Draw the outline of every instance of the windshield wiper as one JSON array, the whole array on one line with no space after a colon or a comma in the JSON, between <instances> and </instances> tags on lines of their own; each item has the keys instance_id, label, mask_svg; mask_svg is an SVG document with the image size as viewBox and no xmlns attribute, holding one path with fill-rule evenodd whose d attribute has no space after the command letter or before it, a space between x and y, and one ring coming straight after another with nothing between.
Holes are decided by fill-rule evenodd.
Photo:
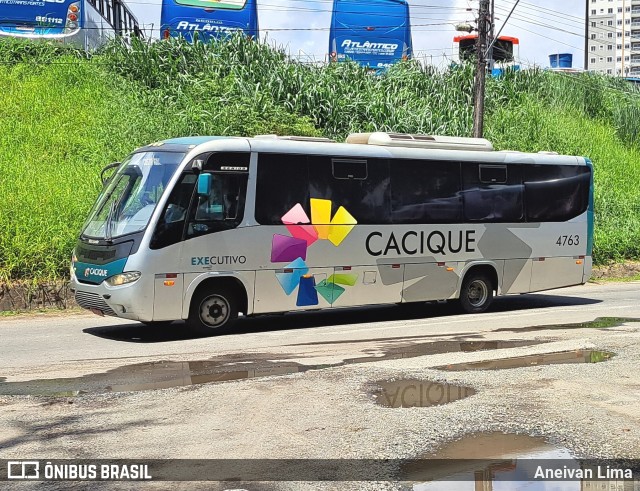
<instances>
[{"instance_id":1,"label":"windshield wiper","mask_svg":"<svg viewBox=\"0 0 640 491\"><path fill-rule=\"evenodd\" d=\"M105 225L105 239L110 242L112 239L112 230L113 216L117 207L118 200L111 201L111 203Z\"/></svg>"}]
</instances>

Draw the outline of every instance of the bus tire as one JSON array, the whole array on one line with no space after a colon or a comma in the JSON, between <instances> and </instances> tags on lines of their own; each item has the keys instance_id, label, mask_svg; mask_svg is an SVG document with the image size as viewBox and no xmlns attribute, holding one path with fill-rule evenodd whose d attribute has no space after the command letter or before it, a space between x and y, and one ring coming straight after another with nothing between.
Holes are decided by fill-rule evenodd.
<instances>
[{"instance_id":1,"label":"bus tire","mask_svg":"<svg viewBox=\"0 0 640 491\"><path fill-rule=\"evenodd\" d=\"M191 303L189 316L187 323L190 330L198 333L211 335L226 332L233 324L237 320L238 314L238 306L236 298L232 290L222 285L220 287L210 288L204 288L194 294Z\"/></svg>"},{"instance_id":2,"label":"bus tire","mask_svg":"<svg viewBox=\"0 0 640 491\"><path fill-rule=\"evenodd\" d=\"M494 286L491 278L485 272L471 272L465 276L460 293L459 301L463 311L467 313L480 313L486 311L492 302L494 294Z\"/></svg>"}]
</instances>

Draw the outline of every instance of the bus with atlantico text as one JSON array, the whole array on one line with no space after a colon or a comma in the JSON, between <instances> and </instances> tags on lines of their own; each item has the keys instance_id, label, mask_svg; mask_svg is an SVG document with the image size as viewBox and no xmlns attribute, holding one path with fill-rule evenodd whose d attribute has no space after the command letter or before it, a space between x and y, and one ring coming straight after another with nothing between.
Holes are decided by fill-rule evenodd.
<instances>
[{"instance_id":1,"label":"bus with atlantico text","mask_svg":"<svg viewBox=\"0 0 640 491\"><path fill-rule=\"evenodd\" d=\"M142 36L138 22L123 0L0 0L0 36L22 38L34 40L49 40L78 47L87 50L93 50L105 44L116 36L129 37L133 35Z\"/></svg>"},{"instance_id":2,"label":"bus with atlantico text","mask_svg":"<svg viewBox=\"0 0 640 491\"><path fill-rule=\"evenodd\" d=\"M257 0L163 0L161 10L161 38L166 39L173 37L181 37L191 42L197 37L200 41L206 42L213 38L218 38L239 32L257 39L259 31L258 21Z\"/></svg>"},{"instance_id":3,"label":"bus with atlantico text","mask_svg":"<svg viewBox=\"0 0 640 491\"><path fill-rule=\"evenodd\" d=\"M375 71L382 72L398 61L410 58L412 54L412 43L409 6L406 0L334 0L329 40L330 61L342 61L351 60Z\"/></svg>"},{"instance_id":4,"label":"bus with atlantico text","mask_svg":"<svg viewBox=\"0 0 640 491\"><path fill-rule=\"evenodd\" d=\"M230 328L237 317L268 313L400 303L457 300L466 313L485 312L495 295L533 292L586 283L591 274L593 235L593 166L587 158L554 154L494 151L490 142L480 139L385 133L351 134L344 144L320 138L262 136L251 138L229 137L191 137L166 140L136 150L121 163L111 164L112 171L78 238L71 262L71 283L77 304L98 314L116 316L149 324L180 320L196 331L218 333Z\"/></svg>"}]
</instances>

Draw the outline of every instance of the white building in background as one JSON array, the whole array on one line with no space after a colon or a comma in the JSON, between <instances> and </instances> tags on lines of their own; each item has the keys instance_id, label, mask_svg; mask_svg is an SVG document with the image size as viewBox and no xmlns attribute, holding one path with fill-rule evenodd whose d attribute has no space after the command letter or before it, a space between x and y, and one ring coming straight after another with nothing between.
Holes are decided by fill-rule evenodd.
<instances>
[{"instance_id":1,"label":"white building in background","mask_svg":"<svg viewBox=\"0 0 640 491\"><path fill-rule=\"evenodd\" d=\"M640 76L640 0L586 0L586 11L585 70L612 75L623 76Z\"/></svg>"}]
</instances>

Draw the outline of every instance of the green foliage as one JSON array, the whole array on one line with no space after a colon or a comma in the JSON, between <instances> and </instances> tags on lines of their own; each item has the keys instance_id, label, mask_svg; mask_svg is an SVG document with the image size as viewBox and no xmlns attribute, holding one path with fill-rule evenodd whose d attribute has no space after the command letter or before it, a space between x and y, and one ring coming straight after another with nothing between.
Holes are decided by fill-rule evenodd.
<instances>
[{"instance_id":1,"label":"green foliage","mask_svg":"<svg viewBox=\"0 0 640 491\"><path fill-rule=\"evenodd\" d=\"M192 135L251 135L267 133L328 136L342 140L349 132L386 131L471 136L473 67L467 64L441 72L409 61L396 65L383 76L375 76L355 64L343 63L320 67L291 62L283 51L236 36L224 42L188 44L176 39L148 44L135 39L131 48L116 43L89 57L76 50L48 43L0 42L0 106L4 111L0 124L0 276L5 279L53 279L66 274L70 253L83 221L99 189L99 170L106 164L121 159L137 146L169 137ZM591 157L596 168L596 261L640 258L640 149L637 144L640 127L640 94L626 82L593 75L574 76L531 70L488 80L486 134L496 148L535 152L543 150Z\"/></svg>"}]
</instances>

